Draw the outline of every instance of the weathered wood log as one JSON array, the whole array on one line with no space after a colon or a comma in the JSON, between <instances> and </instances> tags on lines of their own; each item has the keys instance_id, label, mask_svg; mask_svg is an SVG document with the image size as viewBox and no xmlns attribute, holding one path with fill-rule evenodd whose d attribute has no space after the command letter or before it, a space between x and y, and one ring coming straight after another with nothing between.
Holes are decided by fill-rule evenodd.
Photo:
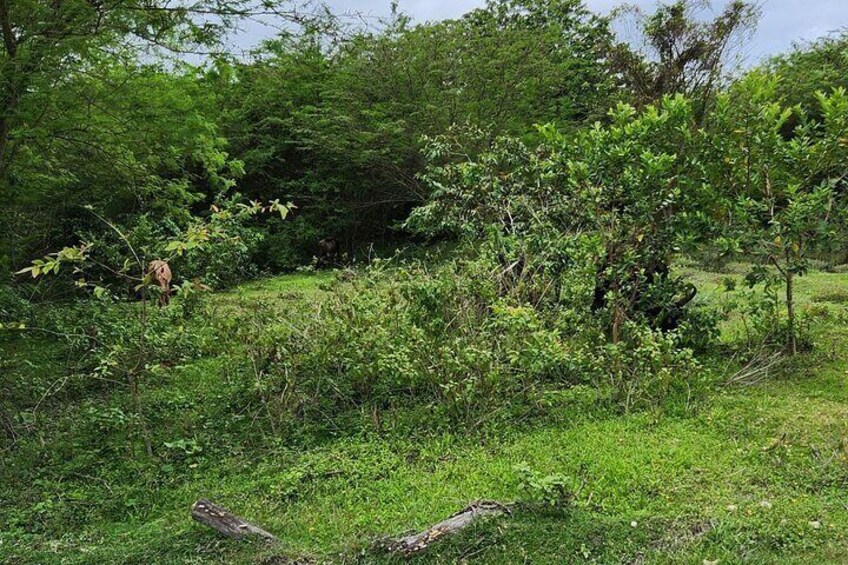
<instances>
[{"instance_id":1,"label":"weathered wood log","mask_svg":"<svg viewBox=\"0 0 848 565\"><path fill-rule=\"evenodd\" d=\"M209 527L230 538L239 539L252 535L261 537L270 541L277 541L276 537L263 529L248 522L206 499L200 499L193 506L191 512L193 519Z\"/></svg>"},{"instance_id":2,"label":"weathered wood log","mask_svg":"<svg viewBox=\"0 0 848 565\"><path fill-rule=\"evenodd\" d=\"M389 542L385 545L389 552L410 555L424 550L443 537L460 531L482 516L491 515L510 515L511 511L506 505L493 501L475 501L462 510L421 532L409 535Z\"/></svg>"}]
</instances>

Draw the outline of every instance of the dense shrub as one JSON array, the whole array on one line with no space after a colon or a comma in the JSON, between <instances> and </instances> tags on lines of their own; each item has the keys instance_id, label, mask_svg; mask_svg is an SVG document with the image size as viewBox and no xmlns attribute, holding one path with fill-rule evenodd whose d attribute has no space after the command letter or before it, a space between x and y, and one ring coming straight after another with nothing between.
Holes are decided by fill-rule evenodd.
<instances>
[{"instance_id":1,"label":"dense shrub","mask_svg":"<svg viewBox=\"0 0 848 565\"><path fill-rule=\"evenodd\" d=\"M596 348L590 351L592 374L602 388L611 392L614 403L625 411L634 409L657 408L668 398L681 398L686 399L700 390L702 370L691 350L680 346L679 336L674 333L665 333L629 322L624 328L622 341Z\"/></svg>"},{"instance_id":2,"label":"dense shrub","mask_svg":"<svg viewBox=\"0 0 848 565\"><path fill-rule=\"evenodd\" d=\"M595 127L575 135L565 135L550 125L539 129L546 142L534 149L513 138L499 138L477 156L457 162L454 156L468 154L453 135L432 138L429 148L433 163L423 178L434 189L431 201L413 212L407 225L426 233L451 233L463 238L489 237L505 272L517 280L557 277L567 272L593 272L591 303L593 312L605 319L613 341L618 341L623 321L634 320L667 330L678 328L694 295L694 287L669 271L672 260L710 233L711 192L697 151L704 133L696 128L691 103L677 96L639 113L624 104L609 113L613 124Z\"/></svg>"},{"instance_id":3,"label":"dense shrub","mask_svg":"<svg viewBox=\"0 0 848 565\"><path fill-rule=\"evenodd\" d=\"M31 319L32 313L32 307L31 303L21 296L20 292L13 287L0 285L0 324L20 323Z\"/></svg>"},{"instance_id":4,"label":"dense shrub","mask_svg":"<svg viewBox=\"0 0 848 565\"><path fill-rule=\"evenodd\" d=\"M316 252L316 243L328 235L310 221L308 216L298 215L284 222L269 222L269 232L262 240L257 251L257 262L272 272L289 272L309 263Z\"/></svg>"},{"instance_id":5,"label":"dense shrub","mask_svg":"<svg viewBox=\"0 0 848 565\"><path fill-rule=\"evenodd\" d=\"M402 407L429 406L433 422L471 422L495 409L521 410L534 409L547 389L595 384L604 395L628 409L661 408L669 395L693 396L698 389L700 369L678 334L665 334L634 323L627 326L626 339L608 347L603 326L586 305L594 273L584 272L583 293L563 294L556 307L545 307L528 299L536 294L526 284L504 288L501 265L481 247L483 252L434 266L415 262L399 265L378 263L363 273L336 285L318 307L304 314L282 311L266 303L243 304L234 318L215 321L220 343L226 340L244 352L241 373L250 384L244 401L270 416L270 427L279 433L296 431L298 421L327 422L365 411L372 425L382 427L381 414ZM552 279L539 279L540 288L550 284Z\"/></svg>"},{"instance_id":6,"label":"dense shrub","mask_svg":"<svg viewBox=\"0 0 848 565\"><path fill-rule=\"evenodd\" d=\"M212 240L201 247L187 252L184 258L174 262L174 268L182 280L191 280L196 278L215 289L227 289L241 282L255 278L258 274L258 267L254 260L264 236L262 232L252 227L234 224L228 227L226 237Z\"/></svg>"},{"instance_id":7,"label":"dense shrub","mask_svg":"<svg viewBox=\"0 0 848 565\"><path fill-rule=\"evenodd\" d=\"M434 402L451 417L460 418L479 413L481 409L525 393L547 378L571 379L568 348L562 340L560 332L531 308L497 298L496 281L475 270L476 264L466 265L455 263L432 272L419 264L387 272L378 270L337 287L317 317L305 321L299 331L293 331L282 321L250 327L240 326L237 331L266 376L276 383L271 396L288 405L293 394L299 399L296 412L317 414L370 405L376 410L399 404Z\"/></svg>"}]
</instances>

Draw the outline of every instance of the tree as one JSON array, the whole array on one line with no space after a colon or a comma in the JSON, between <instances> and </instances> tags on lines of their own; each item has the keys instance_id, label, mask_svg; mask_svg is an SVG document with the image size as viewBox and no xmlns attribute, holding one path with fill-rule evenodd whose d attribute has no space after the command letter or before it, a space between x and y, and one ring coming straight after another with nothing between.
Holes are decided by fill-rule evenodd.
<instances>
[{"instance_id":1,"label":"tree","mask_svg":"<svg viewBox=\"0 0 848 565\"><path fill-rule=\"evenodd\" d=\"M430 145L434 162L424 178L434 188L431 202L413 212L408 224L431 233L446 230L472 238L495 237L504 273L517 269L523 274L537 269L554 276L567 270L590 273L592 293L585 306L596 314L606 313L607 326L613 342L619 342L626 321L645 323L659 329L674 329L694 295L692 287L670 273L672 256L700 240L709 224L710 190L698 159L702 133L695 127L691 104L679 95L638 113L632 106L620 105L610 113L611 125L599 125L572 136L547 125L539 130L546 143L533 150L514 139L500 138L476 157L457 162L450 157L463 151L448 139L436 138Z\"/></svg>"},{"instance_id":2,"label":"tree","mask_svg":"<svg viewBox=\"0 0 848 565\"><path fill-rule=\"evenodd\" d=\"M848 95L844 89L837 89L828 94L817 92L820 119L812 119L799 107L786 107L777 93L778 77L758 71L750 74L718 99L708 126L711 133L713 182L726 206L727 235L718 241L726 252L746 252L759 260L748 277L749 283L769 282L776 277L784 284L787 320L786 349L793 356L798 350L794 286L796 277L806 273L812 254L845 239L845 180L848 173ZM794 115L800 121L785 135L787 122Z\"/></svg>"},{"instance_id":3,"label":"tree","mask_svg":"<svg viewBox=\"0 0 848 565\"><path fill-rule=\"evenodd\" d=\"M5 200L0 216L7 232L0 245L0 258L7 258L9 270L48 250L77 243L83 234L102 232L103 226L82 209L90 205L111 220L127 225L145 214L158 218L161 225L186 226L193 211L203 211L218 193L228 190L240 172L240 163L228 158L223 141L212 118L212 100L198 82L195 70L183 68L164 69L156 64L139 65L130 54L102 54L88 60L92 68L84 73L74 73L38 100L49 120L16 131L16 157L9 170L3 192Z\"/></svg>"},{"instance_id":4,"label":"tree","mask_svg":"<svg viewBox=\"0 0 848 565\"><path fill-rule=\"evenodd\" d=\"M837 88L848 88L848 31L826 37L809 44L795 45L791 51L773 58L762 66L763 71L778 77L775 94L789 107L799 106L808 116L821 119L821 107L817 96L817 92L830 92ZM796 116L790 116L788 123L784 128L784 132L789 132L800 123Z\"/></svg>"},{"instance_id":5,"label":"tree","mask_svg":"<svg viewBox=\"0 0 848 565\"><path fill-rule=\"evenodd\" d=\"M18 268L33 255L80 242L75 234L101 228L79 206L91 204L111 220L120 222L149 213L185 226L191 211L203 211L213 198L237 173L238 163L226 155L209 93L201 90L196 72L178 58L185 53L213 52L221 46L224 35L243 19L251 17L277 18L293 25L311 20L309 9L287 1L231 0L200 0L191 2L50 0L1 0L0 7L0 197L5 202L0 217L7 235L0 244L0 264L6 272Z\"/></svg>"},{"instance_id":6,"label":"tree","mask_svg":"<svg viewBox=\"0 0 848 565\"><path fill-rule=\"evenodd\" d=\"M253 197L291 199L303 206L291 223L271 227L276 248L297 247L306 255L319 238L334 235L348 249L358 242L391 237L393 228L428 197L428 189L417 177L424 167L421 138L441 134L454 124L476 124L494 133L535 136L534 123L552 122L569 131L603 115L614 89L601 60L610 39L606 21L589 13L579 1L498 0L455 20L417 25L397 11L379 30L359 30L340 41L330 41L320 33L295 40L284 38L267 45L256 61L234 67L235 80L223 86L228 116L226 129L233 138L233 153L248 165L241 189Z\"/></svg>"},{"instance_id":7,"label":"tree","mask_svg":"<svg viewBox=\"0 0 848 565\"><path fill-rule=\"evenodd\" d=\"M735 0L729 3L719 15L710 21L704 21L700 8L709 8L709 3L696 0L677 0L669 4L661 4L653 14L647 15L637 7L627 7L619 12L619 17L631 16L639 36L630 43L620 42L611 49L609 59L611 70L619 74L624 85L633 95L636 106L644 106L660 99L665 95L682 94L699 102L701 107L697 109L703 116L708 101L722 85L729 59L741 41L754 30L759 13L755 4L744 0Z\"/></svg>"},{"instance_id":8,"label":"tree","mask_svg":"<svg viewBox=\"0 0 848 565\"><path fill-rule=\"evenodd\" d=\"M261 14L275 14L291 20L299 20L303 17L287 3L246 0L200 0L175 4L137 0L65 0L61 1L35 0L0 0L0 30L4 47L0 52L0 177L4 177L14 156L27 143L24 133L15 133L15 129L37 127L52 116L44 114L44 101L72 75L96 70L91 63L103 53L120 49L160 48L180 52L202 49L217 45L223 35L240 18Z\"/></svg>"}]
</instances>

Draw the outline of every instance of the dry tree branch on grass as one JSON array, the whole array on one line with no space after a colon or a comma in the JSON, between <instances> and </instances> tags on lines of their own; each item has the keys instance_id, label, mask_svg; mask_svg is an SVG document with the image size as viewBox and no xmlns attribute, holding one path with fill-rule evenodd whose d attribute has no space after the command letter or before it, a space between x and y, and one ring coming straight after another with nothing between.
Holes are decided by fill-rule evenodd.
<instances>
[{"instance_id":1,"label":"dry tree branch on grass","mask_svg":"<svg viewBox=\"0 0 848 565\"><path fill-rule=\"evenodd\" d=\"M771 376L776 369L780 367L785 359L785 355L781 351L774 352L770 352L760 349L742 368L725 380L724 386L750 386L758 384Z\"/></svg>"}]
</instances>

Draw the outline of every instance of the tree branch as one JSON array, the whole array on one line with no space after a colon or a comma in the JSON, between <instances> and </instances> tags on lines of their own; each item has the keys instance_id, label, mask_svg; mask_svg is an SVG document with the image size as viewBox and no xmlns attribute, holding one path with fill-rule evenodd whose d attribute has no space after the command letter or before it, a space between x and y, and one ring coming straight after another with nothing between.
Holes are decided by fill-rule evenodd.
<instances>
[{"instance_id":1,"label":"tree branch","mask_svg":"<svg viewBox=\"0 0 848 565\"><path fill-rule=\"evenodd\" d=\"M7 54L10 59L15 58L17 51L17 40L12 29L9 13L7 0L0 0L0 31L2 31L5 46Z\"/></svg>"}]
</instances>

